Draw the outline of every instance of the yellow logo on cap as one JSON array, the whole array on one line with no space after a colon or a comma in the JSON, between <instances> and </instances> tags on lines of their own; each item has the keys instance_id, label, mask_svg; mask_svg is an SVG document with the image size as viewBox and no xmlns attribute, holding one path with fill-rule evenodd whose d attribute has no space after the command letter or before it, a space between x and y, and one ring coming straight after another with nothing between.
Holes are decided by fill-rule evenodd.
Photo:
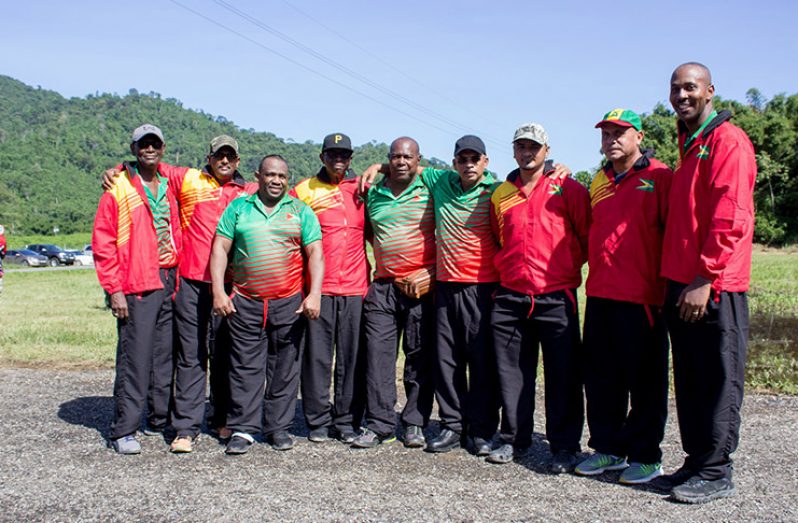
<instances>
[{"instance_id":1,"label":"yellow logo on cap","mask_svg":"<svg viewBox=\"0 0 798 523\"><path fill-rule=\"evenodd\" d=\"M336 144L343 139L341 135L335 135L334 139L334 143L336 143Z\"/></svg>"},{"instance_id":2,"label":"yellow logo on cap","mask_svg":"<svg viewBox=\"0 0 798 523\"><path fill-rule=\"evenodd\" d=\"M625 109L616 109L607 114L605 120L616 120L620 119L621 116L624 110Z\"/></svg>"}]
</instances>

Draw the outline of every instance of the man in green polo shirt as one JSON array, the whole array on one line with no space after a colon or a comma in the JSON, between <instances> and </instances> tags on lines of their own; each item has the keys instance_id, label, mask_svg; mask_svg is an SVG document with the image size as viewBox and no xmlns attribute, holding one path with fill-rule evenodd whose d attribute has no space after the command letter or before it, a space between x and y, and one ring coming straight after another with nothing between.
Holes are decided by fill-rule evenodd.
<instances>
[{"instance_id":1,"label":"man in green polo shirt","mask_svg":"<svg viewBox=\"0 0 798 523\"><path fill-rule=\"evenodd\" d=\"M434 349L434 331L431 293L421 294L434 277L435 260L434 211L429 191L416 174L420 157L418 143L411 138L401 137L391 143L389 159L390 176L370 188L366 203L368 219L372 229L376 272L363 303L367 369L367 406L364 432L352 443L356 448L369 448L395 439L396 361L400 337L402 337L405 362L403 379L407 400L401 416L405 431L404 442L406 447L424 447L425 441L422 429L428 423L433 401L433 390L431 361Z\"/></svg>"},{"instance_id":2,"label":"man in green polo shirt","mask_svg":"<svg viewBox=\"0 0 798 523\"><path fill-rule=\"evenodd\" d=\"M228 318L232 341L230 379L230 408L226 425L234 432L226 448L226 454L242 454L248 451L264 419L263 432L267 440L276 450L288 450L294 445L287 431L293 421L299 382L300 361L299 356L307 319L314 320L319 316L324 266L319 221L311 208L297 199L287 195L288 165L278 154L263 158L256 174L259 187L257 194L234 200L220 218L212 249L210 264L214 314ZM233 295L229 297L224 288L224 275L229 262L233 273ZM307 259L309 285L305 286L303 254ZM263 382L267 383L263 404ZM310 289L303 299L303 287Z\"/></svg>"}]
</instances>

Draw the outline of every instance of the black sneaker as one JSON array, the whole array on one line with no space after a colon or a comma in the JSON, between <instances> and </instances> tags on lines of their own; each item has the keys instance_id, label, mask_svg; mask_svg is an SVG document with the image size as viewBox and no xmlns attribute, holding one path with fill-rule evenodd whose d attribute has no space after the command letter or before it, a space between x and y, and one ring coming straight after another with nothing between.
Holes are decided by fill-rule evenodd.
<instances>
[{"instance_id":1,"label":"black sneaker","mask_svg":"<svg viewBox=\"0 0 798 523\"><path fill-rule=\"evenodd\" d=\"M420 426L411 425L406 428L404 439L404 446L408 448L424 448L426 441L422 429Z\"/></svg>"},{"instance_id":2,"label":"black sneaker","mask_svg":"<svg viewBox=\"0 0 798 523\"><path fill-rule=\"evenodd\" d=\"M230 439L226 446L225 453L229 455L237 455L246 454L253 443L252 437L247 434L239 433L235 433Z\"/></svg>"},{"instance_id":3,"label":"black sneaker","mask_svg":"<svg viewBox=\"0 0 798 523\"><path fill-rule=\"evenodd\" d=\"M663 493L670 493L674 487L681 485L691 478L694 474L691 470L683 466L671 474L664 475L654 479L648 484L653 488Z\"/></svg>"},{"instance_id":4,"label":"black sneaker","mask_svg":"<svg viewBox=\"0 0 798 523\"><path fill-rule=\"evenodd\" d=\"M333 437L342 443L346 444L351 445L358 435L354 430L350 429L346 429L342 430L337 430L333 431Z\"/></svg>"},{"instance_id":5,"label":"black sneaker","mask_svg":"<svg viewBox=\"0 0 798 523\"><path fill-rule=\"evenodd\" d=\"M328 427L320 427L310 431L308 436L308 440L315 443L320 443L325 442L330 440L329 431Z\"/></svg>"},{"instance_id":6,"label":"black sneaker","mask_svg":"<svg viewBox=\"0 0 798 523\"><path fill-rule=\"evenodd\" d=\"M576 454L565 450L560 450L555 453L550 468L551 471L557 474L566 473L573 471L577 461Z\"/></svg>"},{"instance_id":7,"label":"black sneaker","mask_svg":"<svg viewBox=\"0 0 798 523\"><path fill-rule=\"evenodd\" d=\"M492 452L493 448L493 443L491 439L486 439L478 437L474 437L472 442L474 454L479 457L487 456Z\"/></svg>"},{"instance_id":8,"label":"black sneaker","mask_svg":"<svg viewBox=\"0 0 798 523\"><path fill-rule=\"evenodd\" d=\"M671 492L671 497L680 502L692 504L705 503L713 500L732 496L736 493L736 489L730 478L723 478L715 480L706 480L693 476L682 484L673 488Z\"/></svg>"},{"instance_id":9,"label":"black sneaker","mask_svg":"<svg viewBox=\"0 0 798 523\"><path fill-rule=\"evenodd\" d=\"M396 441L396 437L394 433L382 436L369 429L364 428L361 434L354 439L351 447L364 449L369 448L373 448L381 444Z\"/></svg>"},{"instance_id":10,"label":"black sneaker","mask_svg":"<svg viewBox=\"0 0 798 523\"><path fill-rule=\"evenodd\" d=\"M294 444L293 440L287 431L278 431L272 434L271 434L266 437L266 441L271 445L274 450L283 451L289 450L293 448Z\"/></svg>"},{"instance_id":11,"label":"black sneaker","mask_svg":"<svg viewBox=\"0 0 798 523\"><path fill-rule=\"evenodd\" d=\"M142 433L146 436L150 437L163 436L164 431L164 427L158 427L151 425L148 423L143 427Z\"/></svg>"}]
</instances>

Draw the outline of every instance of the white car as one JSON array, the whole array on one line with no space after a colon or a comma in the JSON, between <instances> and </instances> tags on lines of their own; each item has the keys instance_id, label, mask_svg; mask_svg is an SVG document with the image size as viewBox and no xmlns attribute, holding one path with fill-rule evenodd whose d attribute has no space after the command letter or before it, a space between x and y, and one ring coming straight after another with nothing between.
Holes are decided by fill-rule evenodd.
<instances>
[{"instance_id":1,"label":"white car","mask_svg":"<svg viewBox=\"0 0 798 523\"><path fill-rule=\"evenodd\" d=\"M75 259L74 264L76 266L94 266L94 261L93 256L90 250L88 254L83 251L79 251L67 251L74 254Z\"/></svg>"}]
</instances>

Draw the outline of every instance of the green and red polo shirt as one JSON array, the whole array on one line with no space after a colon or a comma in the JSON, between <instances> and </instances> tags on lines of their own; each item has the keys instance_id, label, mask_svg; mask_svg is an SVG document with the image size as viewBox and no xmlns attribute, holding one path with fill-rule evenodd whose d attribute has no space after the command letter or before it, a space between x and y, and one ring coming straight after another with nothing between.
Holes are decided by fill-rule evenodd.
<instances>
[{"instance_id":1,"label":"green and red polo shirt","mask_svg":"<svg viewBox=\"0 0 798 523\"><path fill-rule=\"evenodd\" d=\"M373 234L374 253L376 264L375 278L401 278L423 268L434 269L436 256L435 237L435 213L430 191L417 175L407 188L399 196L394 196L384 180L370 188L367 197L367 212Z\"/></svg>"},{"instance_id":2,"label":"green and red polo shirt","mask_svg":"<svg viewBox=\"0 0 798 523\"><path fill-rule=\"evenodd\" d=\"M436 226L435 233L437 250L436 265L436 280L443 281L469 283L499 282L499 275L493 262L499 247L491 227L490 217L492 192L499 184L491 173L486 172L482 180L467 190L463 190L458 172L453 170L441 170L427 168L421 173L422 180L430 189L434 203Z\"/></svg>"},{"instance_id":3,"label":"green and red polo shirt","mask_svg":"<svg viewBox=\"0 0 798 523\"><path fill-rule=\"evenodd\" d=\"M159 260L159 266L162 268L170 268L175 266L178 260L177 255L176 248L173 241L170 220L170 206L167 197L168 179L158 173L157 178L159 182L157 190L157 194L153 194L147 185L143 184L149 206L153 216L153 224L156 231Z\"/></svg>"},{"instance_id":4,"label":"green and red polo shirt","mask_svg":"<svg viewBox=\"0 0 798 523\"><path fill-rule=\"evenodd\" d=\"M228 206L219 220L216 233L233 241L232 252L233 287L235 292L249 299L268 300L289 297L301 291L303 287L303 248L323 238L318 219L310 207L293 197L285 195L270 212L267 212L257 193L247 197L234 199Z\"/></svg>"}]
</instances>

